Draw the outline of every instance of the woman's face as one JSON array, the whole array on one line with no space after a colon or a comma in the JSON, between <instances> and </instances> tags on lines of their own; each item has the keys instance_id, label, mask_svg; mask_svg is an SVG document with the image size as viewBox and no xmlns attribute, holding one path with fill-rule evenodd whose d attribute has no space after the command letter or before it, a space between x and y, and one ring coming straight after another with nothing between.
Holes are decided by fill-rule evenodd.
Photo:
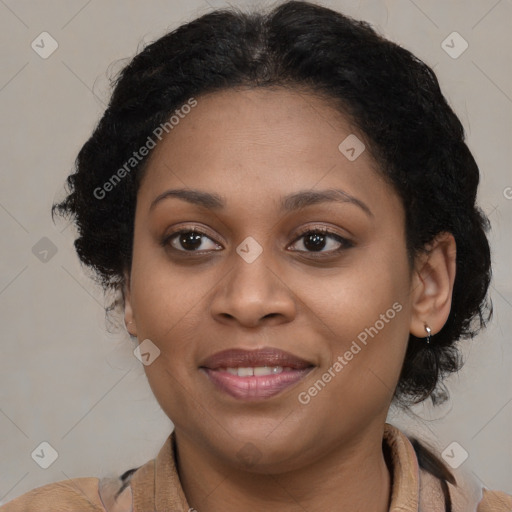
<instances>
[{"instance_id":1,"label":"woman's face","mask_svg":"<svg viewBox=\"0 0 512 512\"><path fill-rule=\"evenodd\" d=\"M308 94L282 89L227 90L197 98L196 105L155 148L137 196L133 257L125 318L140 341L148 339L161 351L156 359L151 349L145 371L155 396L179 433L229 464L240 464L252 460L276 470L307 463L369 430L381 430L398 379L411 326L414 284L406 253L404 209L395 191L379 176L368 150L362 150L362 135L325 101ZM170 189L182 192L163 196Z\"/></svg>"}]
</instances>

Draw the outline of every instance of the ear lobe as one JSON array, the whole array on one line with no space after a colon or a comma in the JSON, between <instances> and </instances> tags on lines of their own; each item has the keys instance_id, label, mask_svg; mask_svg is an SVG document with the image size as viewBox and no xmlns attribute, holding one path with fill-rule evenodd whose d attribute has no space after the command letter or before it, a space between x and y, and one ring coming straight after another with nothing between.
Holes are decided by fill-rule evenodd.
<instances>
[{"instance_id":1,"label":"ear lobe","mask_svg":"<svg viewBox=\"0 0 512 512\"><path fill-rule=\"evenodd\" d=\"M124 318L125 326L127 330L130 335L136 337L137 335L136 325L133 312L131 300L131 287L130 274L125 271L124 276L124 284L122 290L124 305Z\"/></svg>"},{"instance_id":2,"label":"ear lobe","mask_svg":"<svg viewBox=\"0 0 512 512\"><path fill-rule=\"evenodd\" d=\"M453 289L456 272L456 243L452 233L440 233L426 249L428 251L419 255L415 263L414 275L411 286L412 306L412 311L410 331L413 335L420 338L426 336L425 323L431 328L433 335L440 331L448 319L451 307Z\"/></svg>"}]
</instances>

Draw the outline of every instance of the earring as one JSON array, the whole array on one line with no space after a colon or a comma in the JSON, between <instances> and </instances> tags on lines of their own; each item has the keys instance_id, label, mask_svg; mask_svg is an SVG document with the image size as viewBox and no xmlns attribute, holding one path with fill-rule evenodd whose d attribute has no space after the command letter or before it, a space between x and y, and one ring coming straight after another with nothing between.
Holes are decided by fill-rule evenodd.
<instances>
[{"instance_id":1,"label":"earring","mask_svg":"<svg viewBox=\"0 0 512 512\"><path fill-rule=\"evenodd\" d=\"M430 344L431 336L431 329L426 323L425 326L425 331L427 332L426 341L427 344Z\"/></svg>"}]
</instances>

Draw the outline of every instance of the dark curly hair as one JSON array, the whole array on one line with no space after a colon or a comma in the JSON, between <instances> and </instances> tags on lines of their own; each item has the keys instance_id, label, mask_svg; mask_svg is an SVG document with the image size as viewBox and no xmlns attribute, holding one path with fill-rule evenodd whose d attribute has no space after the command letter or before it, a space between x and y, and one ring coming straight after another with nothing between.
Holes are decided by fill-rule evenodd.
<instances>
[{"instance_id":1,"label":"dark curly hair","mask_svg":"<svg viewBox=\"0 0 512 512\"><path fill-rule=\"evenodd\" d=\"M355 124L363 135L383 175L401 197L406 215L406 240L410 263L439 233L452 232L457 245L456 272L451 309L448 320L429 345L411 335L395 397L402 404L417 403L430 396L434 403L442 401L445 391L442 382L444 376L461 368L462 362L455 341L473 336L491 319L492 307L486 293L491 279L490 251L486 233L489 221L475 203L479 177L478 167L464 140L463 126L444 98L433 70L408 51L377 34L368 23L356 20L324 7L305 2L288 1L266 13L241 11L235 8L216 10L181 26L148 45L125 66L114 81L109 105L94 131L77 156L75 172L67 178L68 196L61 202L53 205L51 212L74 218L78 232L75 247L81 262L93 270L95 279L107 290L118 291L117 299L107 311L123 304L124 274L131 266L135 205L138 187L145 170L147 155L126 171L126 163L150 139L156 128L166 122L177 109L195 96L236 87L285 87L304 90L327 99ZM125 172L109 189L109 194L97 193L124 164Z\"/></svg>"}]
</instances>

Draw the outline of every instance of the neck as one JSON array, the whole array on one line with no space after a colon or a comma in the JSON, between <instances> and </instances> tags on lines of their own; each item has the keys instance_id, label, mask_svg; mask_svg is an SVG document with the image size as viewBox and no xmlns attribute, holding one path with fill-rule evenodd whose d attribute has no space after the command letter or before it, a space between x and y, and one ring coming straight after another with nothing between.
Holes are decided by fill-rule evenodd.
<instances>
[{"instance_id":1,"label":"neck","mask_svg":"<svg viewBox=\"0 0 512 512\"><path fill-rule=\"evenodd\" d=\"M341 445L316 461L296 469L278 473L261 473L241 470L216 459L207 456L185 436L176 431L177 456L177 467L183 489L188 502L197 512L227 512L261 510L268 512L282 512L340 510L354 512L372 511L385 512L389 511L391 481L390 474L390 464L382 448L382 429L375 429L355 440Z\"/></svg>"}]
</instances>

